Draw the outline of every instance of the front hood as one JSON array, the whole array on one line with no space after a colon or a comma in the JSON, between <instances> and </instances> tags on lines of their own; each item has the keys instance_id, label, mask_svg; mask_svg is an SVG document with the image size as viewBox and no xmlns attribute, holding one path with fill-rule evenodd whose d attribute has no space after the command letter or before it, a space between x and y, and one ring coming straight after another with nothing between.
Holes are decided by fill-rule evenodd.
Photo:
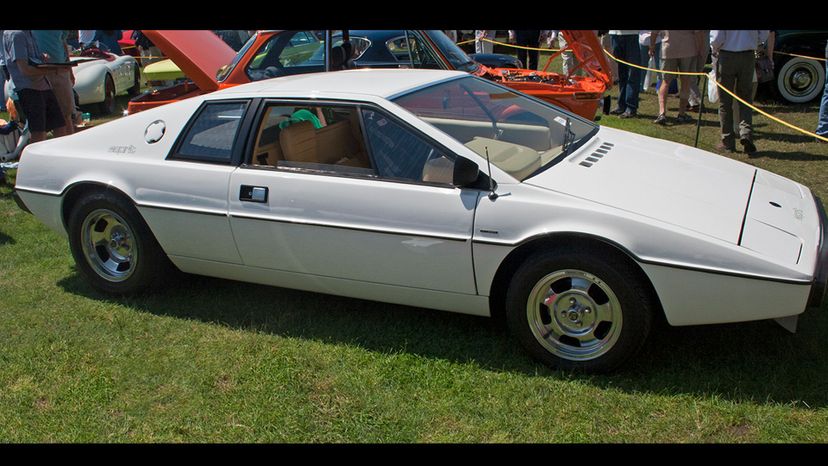
<instances>
[{"instance_id":1,"label":"front hood","mask_svg":"<svg viewBox=\"0 0 828 466\"><path fill-rule=\"evenodd\" d=\"M199 88L207 92L217 91L219 85L215 75L221 67L230 63L236 55L235 51L210 30L142 30L144 34L167 56L181 69L186 76L194 81Z\"/></svg>"},{"instance_id":2,"label":"front hood","mask_svg":"<svg viewBox=\"0 0 828 466\"><path fill-rule=\"evenodd\" d=\"M583 69L594 77L602 81L610 88L613 80L610 66L607 57L595 32L590 30L561 30L562 34L579 62L584 64Z\"/></svg>"},{"instance_id":3,"label":"front hood","mask_svg":"<svg viewBox=\"0 0 828 466\"><path fill-rule=\"evenodd\" d=\"M738 244L756 170L752 166L684 145L601 126L599 133L572 155L545 171L528 179L524 183L559 192L671 224L733 243Z\"/></svg>"}]
</instances>

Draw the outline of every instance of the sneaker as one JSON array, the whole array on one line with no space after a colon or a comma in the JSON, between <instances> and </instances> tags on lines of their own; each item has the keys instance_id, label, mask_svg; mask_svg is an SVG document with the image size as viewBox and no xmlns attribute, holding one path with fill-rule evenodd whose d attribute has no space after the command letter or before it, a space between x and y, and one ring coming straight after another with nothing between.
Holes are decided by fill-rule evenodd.
<instances>
[{"instance_id":1,"label":"sneaker","mask_svg":"<svg viewBox=\"0 0 828 466\"><path fill-rule=\"evenodd\" d=\"M616 108L609 112L610 115L620 115L626 111L619 108Z\"/></svg>"},{"instance_id":2,"label":"sneaker","mask_svg":"<svg viewBox=\"0 0 828 466\"><path fill-rule=\"evenodd\" d=\"M667 121L667 118L665 114L659 114L657 118L653 121L653 123L661 125L666 125Z\"/></svg>"},{"instance_id":3,"label":"sneaker","mask_svg":"<svg viewBox=\"0 0 828 466\"><path fill-rule=\"evenodd\" d=\"M746 138L741 138L740 142L744 149L744 152L749 155L753 155L757 150L756 147L750 139Z\"/></svg>"},{"instance_id":4,"label":"sneaker","mask_svg":"<svg viewBox=\"0 0 828 466\"><path fill-rule=\"evenodd\" d=\"M633 118L637 117L637 112L633 110L628 110L619 115L619 118L625 119L628 118Z\"/></svg>"},{"instance_id":5,"label":"sneaker","mask_svg":"<svg viewBox=\"0 0 828 466\"><path fill-rule=\"evenodd\" d=\"M690 116L685 113L681 114L679 114L676 119L678 123L688 123L696 121Z\"/></svg>"}]
</instances>

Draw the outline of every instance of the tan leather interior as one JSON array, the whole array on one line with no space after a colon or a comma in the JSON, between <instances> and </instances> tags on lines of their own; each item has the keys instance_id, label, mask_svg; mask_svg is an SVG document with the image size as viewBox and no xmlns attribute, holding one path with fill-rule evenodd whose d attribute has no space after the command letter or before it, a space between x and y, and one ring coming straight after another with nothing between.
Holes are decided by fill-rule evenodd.
<instances>
[{"instance_id":1,"label":"tan leather interior","mask_svg":"<svg viewBox=\"0 0 828 466\"><path fill-rule=\"evenodd\" d=\"M361 133L358 139L354 137L353 126L350 120L343 120L315 130L312 123L307 121L296 123L281 130L280 143L284 160L292 162L314 163L334 165L338 164L354 167L371 168L361 140Z\"/></svg>"}]
</instances>

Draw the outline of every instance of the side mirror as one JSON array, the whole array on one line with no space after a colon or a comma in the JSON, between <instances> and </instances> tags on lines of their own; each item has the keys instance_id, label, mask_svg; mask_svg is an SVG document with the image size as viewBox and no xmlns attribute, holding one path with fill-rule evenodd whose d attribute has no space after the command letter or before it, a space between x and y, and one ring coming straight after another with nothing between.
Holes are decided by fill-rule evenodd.
<instances>
[{"instance_id":1,"label":"side mirror","mask_svg":"<svg viewBox=\"0 0 828 466\"><path fill-rule=\"evenodd\" d=\"M454 164L453 177L452 184L459 187L464 187L473 184L478 178L480 171L477 164L463 157L457 157Z\"/></svg>"}]
</instances>

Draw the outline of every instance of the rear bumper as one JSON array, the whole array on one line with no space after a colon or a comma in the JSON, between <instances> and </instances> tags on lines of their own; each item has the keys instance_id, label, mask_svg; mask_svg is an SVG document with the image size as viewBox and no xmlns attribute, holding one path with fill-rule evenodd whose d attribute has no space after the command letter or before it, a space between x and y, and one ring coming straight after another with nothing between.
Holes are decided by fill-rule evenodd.
<instances>
[{"instance_id":1,"label":"rear bumper","mask_svg":"<svg viewBox=\"0 0 828 466\"><path fill-rule=\"evenodd\" d=\"M821 199L815 196L816 205L820 218L820 243L818 251L817 263L814 274L814 278L807 306L809 308L821 307L825 300L826 292L828 288L828 231L826 231L826 214Z\"/></svg>"}]
</instances>

